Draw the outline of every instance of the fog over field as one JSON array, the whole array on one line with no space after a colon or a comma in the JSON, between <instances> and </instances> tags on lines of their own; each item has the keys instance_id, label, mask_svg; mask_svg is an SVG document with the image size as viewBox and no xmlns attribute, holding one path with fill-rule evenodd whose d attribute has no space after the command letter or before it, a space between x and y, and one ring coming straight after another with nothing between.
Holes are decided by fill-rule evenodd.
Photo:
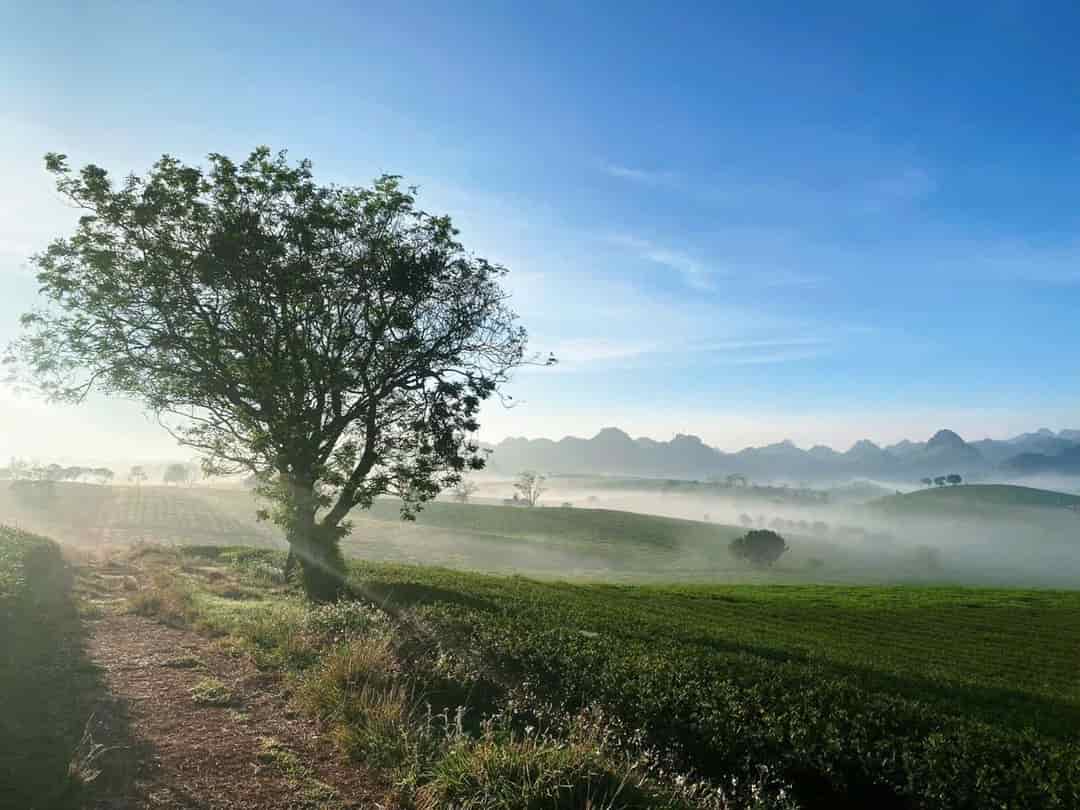
<instances>
[{"instance_id":1,"label":"fog over field","mask_svg":"<svg viewBox=\"0 0 1080 810\"><path fill-rule=\"evenodd\" d=\"M882 482L858 481L818 488L752 484L741 486L681 480L556 475L544 479L536 508L514 505L515 479L479 473L467 503L458 503L450 492L420 512L415 521L402 521L394 499L380 499L370 511L357 508L344 548L349 555L545 577L630 581L767 582L929 582L998 585L1072 587L1080 570L1080 496L1013 485L968 485L901 491ZM145 542L230 545L240 542L284 549L283 533L274 524L255 520L256 508L267 505L237 479L199 479L192 468L188 481L171 486L160 484L163 465L146 465L146 483L121 479L110 483L59 483L38 489L0 481L0 506L10 523L88 548ZM760 570L732 558L727 548L733 539L751 529L772 529L784 537L790 550L770 569Z\"/></svg>"}]
</instances>

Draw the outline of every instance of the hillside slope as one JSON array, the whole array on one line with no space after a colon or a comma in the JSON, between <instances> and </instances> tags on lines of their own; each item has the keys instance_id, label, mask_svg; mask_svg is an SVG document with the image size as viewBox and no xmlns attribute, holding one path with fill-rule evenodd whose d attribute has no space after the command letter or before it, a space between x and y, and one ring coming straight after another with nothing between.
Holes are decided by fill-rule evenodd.
<instances>
[{"instance_id":1,"label":"hillside slope","mask_svg":"<svg viewBox=\"0 0 1080 810\"><path fill-rule=\"evenodd\" d=\"M1080 506L1080 496L1054 491L1014 485L981 484L940 487L925 489L905 494L887 496L868 504L871 508L897 513L921 513L947 511L962 512L978 512L997 509L1053 509L1072 508Z\"/></svg>"}]
</instances>

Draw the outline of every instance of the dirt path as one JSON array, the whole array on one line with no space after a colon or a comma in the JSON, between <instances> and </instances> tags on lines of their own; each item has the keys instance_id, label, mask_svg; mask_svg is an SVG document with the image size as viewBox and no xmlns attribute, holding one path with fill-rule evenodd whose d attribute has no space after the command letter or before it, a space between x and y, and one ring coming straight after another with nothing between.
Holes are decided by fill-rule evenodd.
<instances>
[{"instance_id":1,"label":"dirt path","mask_svg":"<svg viewBox=\"0 0 1080 810\"><path fill-rule=\"evenodd\" d=\"M278 678L258 671L246 657L230 653L225 647L193 631L167 627L151 619L112 611L88 621L88 657L100 668L107 695L99 700L92 725L96 742L118 747L103 756L99 764L103 769L91 808L114 810L141 808L203 808L221 810L377 807L377 798L363 769L342 762L326 741L319 738L315 724L291 711ZM103 604L119 598L125 572L114 565L106 569L89 570L84 577ZM222 684L230 696L224 705L208 705L191 694L209 681Z\"/></svg>"}]
</instances>

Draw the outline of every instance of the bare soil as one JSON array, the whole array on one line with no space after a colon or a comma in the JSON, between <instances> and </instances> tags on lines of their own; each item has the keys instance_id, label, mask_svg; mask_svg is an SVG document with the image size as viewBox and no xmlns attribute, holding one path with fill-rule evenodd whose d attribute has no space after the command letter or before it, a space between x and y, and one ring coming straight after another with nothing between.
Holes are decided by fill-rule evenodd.
<instances>
[{"instance_id":1,"label":"bare soil","mask_svg":"<svg viewBox=\"0 0 1080 810\"><path fill-rule=\"evenodd\" d=\"M277 675L259 671L246 656L192 630L164 626L155 620L120 612L123 589L137 572L115 562L83 570L86 589L103 608L99 616L87 619L89 659L100 668L105 692L98 698L91 726L95 742L111 748L97 761L102 773L93 784L88 809L171 808L222 810L379 807L376 781L362 766L346 762L319 733L316 723L291 711L285 685ZM212 678L224 685L232 695L227 705L205 705L191 695L198 684Z\"/></svg>"}]
</instances>

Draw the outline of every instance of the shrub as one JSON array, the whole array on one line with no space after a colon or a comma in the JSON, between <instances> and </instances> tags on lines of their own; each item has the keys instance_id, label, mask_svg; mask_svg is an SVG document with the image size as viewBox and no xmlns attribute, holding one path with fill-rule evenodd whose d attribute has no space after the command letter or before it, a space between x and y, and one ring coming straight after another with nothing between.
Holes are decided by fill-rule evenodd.
<instances>
[{"instance_id":1,"label":"shrub","mask_svg":"<svg viewBox=\"0 0 1080 810\"><path fill-rule=\"evenodd\" d=\"M389 629L389 619L385 613L372 606L362 602L341 600L337 602L315 606L308 610L304 620L306 630L328 641L339 642L371 634L383 634Z\"/></svg>"},{"instance_id":2,"label":"shrub","mask_svg":"<svg viewBox=\"0 0 1080 810\"><path fill-rule=\"evenodd\" d=\"M190 691L193 702L199 705L222 707L232 705L235 701L235 696L232 690L218 679L214 678L206 678L198 682Z\"/></svg>"},{"instance_id":3,"label":"shrub","mask_svg":"<svg viewBox=\"0 0 1080 810\"><path fill-rule=\"evenodd\" d=\"M316 640L306 631L305 624L306 610L301 603L286 601L251 608L228 620L225 629L230 629L243 639L256 665L262 669L285 668L303 670L318 660L319 652Z\"/></svg>"},{"instance_id":4,"label":"shrub","mask_svg":"<svg viewBox=\"0 0 1080 810\"><path fill-rule=\"evenodd\" d=\"M385 688L393 684L400 672L389 642L383 638L361 638L342 645L336 650L323 656L319 663L303 676L296 691L295 700L300 707L323 720L337 720L348 716L354 710L350 705L363 690L369 687Z\"/></svg>"},{"instance_id":5,"label":"shrub","mask_svg":"<svg viewBox=\"0 0 1080 810\"><path fill-rule=\"evenodd\" d=\"M788 550L788 546L782 537L774 531L761 529L763 530L752 530L732 541L730 545L731 554L739 559L743 559L760 566L771 566Z\"/></svg>"},{"instance_id":6,"label":"shrub","mask_svg":"<svg viewBox=\"0 0 1080 810\"><path fill-rule=\"evenodd\" d=\"M155 574L152 583L128 597L129 611L141 616L156 618L163 623L174 626L190 626L196 621L198 614L192 589L177 577L166 573Z\"/></svg>"},{"instance_id":7,"label":"shrub","mask_svg":"<svg viewBox=\"0 0 1080 810\"><path fill-rule=\"evenodd\" d=\"M377 767L392 768L402 766L408 762L426 759L424 752L431 742L426 734L421 706L407 686L401 683L384 685L369 683L351 692L340 707L340 718L332 730L330 735L336 746L349 758Z\"/></svg>"}]
</instances>

